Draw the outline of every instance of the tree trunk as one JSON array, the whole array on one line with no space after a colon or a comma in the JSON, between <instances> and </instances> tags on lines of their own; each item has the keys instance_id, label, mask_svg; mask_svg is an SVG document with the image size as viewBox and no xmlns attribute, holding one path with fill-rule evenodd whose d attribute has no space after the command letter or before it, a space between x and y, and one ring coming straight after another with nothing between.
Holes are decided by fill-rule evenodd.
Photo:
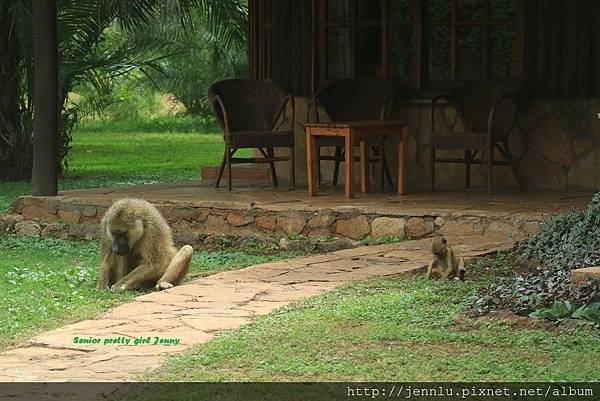
<instances>
[{"instance_id":1,"label":"tree trunk","mask_svg":"<svg viewBox=\"0 0 600 401\"><path fill-rule=\"evenodd\" d=\"M31 141L23 131L21 122L20 99L20 66L21 56L16 36L11 30L12 23L7 0L0 0L0 126L0 180L28 180L31 173Z\"/></svg>"},{"instance_id":2,"label":"tree trunk","mask_svg":"<svg viewBox=\"0 0 600 401\"><path fill-rule=\"evenodd\" d=\"M53 196L57 194L57 150L58 128L58 56L56 6L56 0L32 0L33 15L34 82L34 119L32 189L34 196Z\"/></svg>"}]
</instances>

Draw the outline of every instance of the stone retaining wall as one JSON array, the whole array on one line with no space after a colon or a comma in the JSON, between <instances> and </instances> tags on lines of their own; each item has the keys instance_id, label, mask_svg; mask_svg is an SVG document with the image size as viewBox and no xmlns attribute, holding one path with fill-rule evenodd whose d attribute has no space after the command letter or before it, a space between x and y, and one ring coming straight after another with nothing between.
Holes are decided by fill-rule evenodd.
<instances>
[{"instance_id":1,"label":"stone retaining wall","mask_svg":"<svg viewBox=\"0 0 600 401\"><path fill-rule=\"evenodd\" d=\"M379 214L373 211L365 212L355 208L336 210L327 209L319 210L267 210L259 208L237 208L205 207L167 203L156 205L160 211L170 224L175 234L203 236L215 234L234 236L283 237L295 234L311 237L340 237L355 240L361 240L369 237L378 238L393 236L407 236L413 238L421 238L437 234L450 235L501 234L516 239L538 232L542 221L529 214L509 213L480 213L464 211L452 213L438 213L405 215L400 211L394 214ZM14 202L14 212L20 215L22 220L46 223L41 230L56 230L59 224L80 225L97 225L108 207L84 205L48 198L22 197Z\"/></svg>"}]
</instances>

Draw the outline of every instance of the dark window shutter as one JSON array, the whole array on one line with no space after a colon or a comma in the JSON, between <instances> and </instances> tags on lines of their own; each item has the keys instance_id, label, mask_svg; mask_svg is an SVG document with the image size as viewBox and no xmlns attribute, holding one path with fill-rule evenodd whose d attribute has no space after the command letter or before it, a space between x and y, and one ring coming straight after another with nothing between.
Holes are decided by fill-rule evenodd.
<instances>
[{"instance_id":1,"label":"dark window shutter","mask_svg":"<svg viewBox=\"0 0 600 401\"><path fill-rule=\"evenodd\" d=\"M272 5L272 16L273 20L272 37L272 78L275 83L294 95L309 95L311 91L312 51L312 2L308 0L273 0Z\"/></svg>"},{"instance_id":2,"label":"dark window shutter","mask_svg":"<svg viewBox=\"0 0 600 401\"><path fill-rule=\"evenodd\" d=\"M524 76L525 84L533 96L547 98L587 98L600 96L600 43L597 38L600 37L600 24L596 23L600 15L600 2L593 0L526 0L525 5L524 61Z\"/></svg>"}]
</instances>

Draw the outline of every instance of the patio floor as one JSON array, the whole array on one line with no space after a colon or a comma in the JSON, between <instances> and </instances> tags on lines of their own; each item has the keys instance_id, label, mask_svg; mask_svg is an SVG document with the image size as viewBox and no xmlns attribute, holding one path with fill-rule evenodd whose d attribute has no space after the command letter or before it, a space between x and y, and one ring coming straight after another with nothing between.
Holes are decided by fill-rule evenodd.
<instances>
[{"instance_id":1,"label":"patio floor","mask_svg":"<svg viewBox=\"0 0 600 401\"><path fill-rule=\"evenodd\" d=\"M591 199L592 192L535 192L503 191L490 196L486 192L473 190L452 192L418 193L401 196L391 193L358 194L354 200L344 200L342 188L325 187L316 197L309 197L305 189L290 191L285 186L278 189L256 183L236 184L231 192L223 188L216 189L199 181L189 181L138 186L65 191L54 197L20 197L13 205L14 211L27 219L37 219L45 223L96 224L106 209L114 200L124 197L136 197L145 199L155 204L175 229L207 234L250 235L288 235L292 233L321 237L338 236L360 239L370 236L377 237L406 234L416 238L438 233L448 235L502 234L513 237L521 237L539 230L540 224L551 216L574 208L584 208Z\"/></svg>"}]
</instances>

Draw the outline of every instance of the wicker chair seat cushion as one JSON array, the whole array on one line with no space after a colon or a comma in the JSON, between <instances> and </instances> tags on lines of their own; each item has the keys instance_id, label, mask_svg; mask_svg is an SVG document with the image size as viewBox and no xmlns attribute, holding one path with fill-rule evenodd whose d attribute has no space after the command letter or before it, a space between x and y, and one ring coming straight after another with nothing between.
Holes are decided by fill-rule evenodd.
<instances>
[{"instance_id":1,"label":"wicker chair seat cushion","mask_svg":"<svg viewBox=\"0 0 600 401\"><path fill-rule=\"evenodd\" d=\"M289 147L293 145L293 131L240 131L238 132L233 132L224 136L224 140L229 146L237 148L257 148L280 147Z\"/></svg>"},{"instance_id":2,"label":"wicker chair seat cushion","mask_svg":"<svg viewBox=\"0 0 600 401\"><path fill-rule=\"evenodd\" d=\"M449 132L445 133L432 133L432 146L438 149L453 149L476 150L486 150L488 145L488 136L486 133L470 132Z\"/></svg>"}]
</instances>

